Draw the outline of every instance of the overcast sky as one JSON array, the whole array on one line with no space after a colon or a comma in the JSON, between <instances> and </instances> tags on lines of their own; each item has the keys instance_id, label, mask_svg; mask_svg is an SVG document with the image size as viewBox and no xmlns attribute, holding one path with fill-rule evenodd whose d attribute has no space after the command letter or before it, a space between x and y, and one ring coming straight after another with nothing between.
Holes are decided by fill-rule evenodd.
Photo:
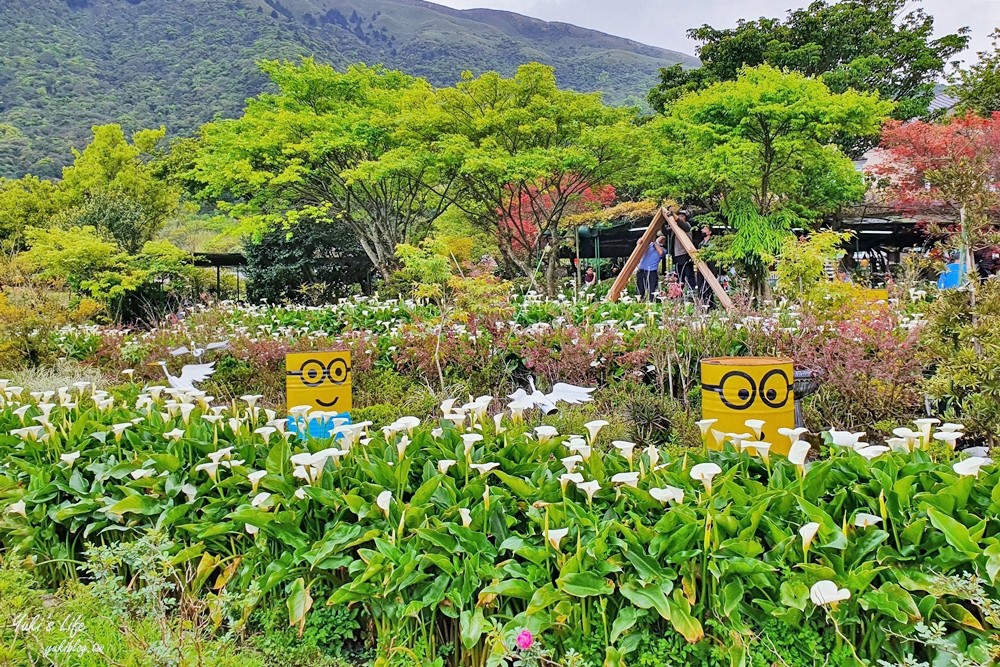
<instances>
[{"instance_id":1,"label":"overcast sky","mask_svg":"<svg viewBox=\"0 0 1000 667\"><path fill-rule=\"evenodd\" d=\"M808 0L678 0L432 0L438 3L458 8L484 7L510 10L545 20L565 22L633 39L647 44L669 48L694 55L696 43L687 39L685 32L689 28L707 24L717 28L732 27L739 18L753 19L762 16L783 16L787 10L807 5ZM972 41L966 57L973 58L975 53L989 47L989 33L1000 24L1000 0L923 0L924 9L935 18L935 27L939 34L945 34L963 26L970 26ZM917 6L919 1L915 0L910 5Z\"/></svg>"}]
</instances>

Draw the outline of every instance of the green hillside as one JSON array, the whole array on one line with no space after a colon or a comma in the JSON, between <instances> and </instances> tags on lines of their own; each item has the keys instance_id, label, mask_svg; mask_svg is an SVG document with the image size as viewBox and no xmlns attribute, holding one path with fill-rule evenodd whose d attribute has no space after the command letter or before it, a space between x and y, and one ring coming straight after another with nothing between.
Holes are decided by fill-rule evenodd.
<instances>
[{"instance_id":1,"label":"green hillside","mask_svg":"<svg viewBox=\"0 0 1000 667\"><path fill-rule=\"evenodd\" d=\"M296 58L306 54L338 66L357 61L383 64L428 78L437 85L452 84L462 71L496 69L510 75L518 64L534 60L554 65L562 85L579 90L600 90L613 102L642 99L656 81L658 68L678 62L697 64L693 57L561 23L549 23L507 12L488 10L460 11L417 0L4 0L0 5L0 141L0 176L18 176L28 172L47 177L58 176L73 147L84 145L92 125L117 121L129 129L165 125L173 135L188 133L213 117L237 115L246 98L259 93L266 84L253 63L260 58Z\"/></svg>"}]
</instances>

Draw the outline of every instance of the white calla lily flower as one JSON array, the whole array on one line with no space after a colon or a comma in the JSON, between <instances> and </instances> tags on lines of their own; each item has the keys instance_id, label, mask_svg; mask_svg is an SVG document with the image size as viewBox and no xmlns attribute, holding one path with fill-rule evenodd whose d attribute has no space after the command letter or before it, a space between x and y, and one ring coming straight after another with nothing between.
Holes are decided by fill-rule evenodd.
<instances>
[{"instance_id":1,"label":"white calla lily flower","mask_svg":"<svg viewBox=\"0 0 1000 667\"><path fill-rule=\"evenodd\" d=\"M540 443L544 443L559 435L557 428L547 425L542 425L535 427L534 431L539 442Z\"/></svg>"},{"instance_id":2,"label":"white calla lily flower","mask_svg":"<svg viewBox=\"0 0 1000 667\"><path fill-rule=\"evenodd\" d=\"M920 435L924 444L929 444L931 437L931 433L933 425L941 423L939 419L931 417L927 417L914 420L914 424L918 427Z\"/></svg>"},{"instance_id":3,"label":"white calla lily flower","mask_svg":"<svg viewBox=\"0 0 1000 667\"><path fill-rule=\"evenodd\" d=\"M744 425L752 431L759 438L761 437L763 432L763 428L766 422L760 419L749 419L744 422Z\"/></svg>"},{"instance_id":4,"label":"white calla lily flower","mask_svg":"<svg viewBox=\"0 0 1000 667\"><path fill-rule=\"evenodd\" d=\"M800 470L804 472L805 463L811 448L811 446L807 441L797 440L791 446L787 457L789 461L800 468Z\"/></svg>"},{"instance_id":5,"label":"white calla lily flower","mask_svg":"<svg viewBox=\"0 0 1000 667\"><path fill-rule=\"evenodd\" d=\"M855 449L857 444L862 437L867 434L864 432L841 431L832 429L829 432L832 444L844 448Z\"/></svg>"},{"instance_id":6,"label":"white calla lily flower","mask_svg":"<svg viewBox=\"0 0 1000 667\"><path fill-rule=\"evenodd\" d=\"M801 439L801 436L809 433L808 429L804 427L793 428L781 427L777 429L778 434L786 436L791 444L793 444Z\"/></svg>"},{"instance_id":7,"label":"white calla lily flower","mask_svg":"<svg viewBox=\"0 0 1000 667\"><path fill-rule=\"evenodd\" d=\"M691 478L702 483L709 494L712 492L712 481L714 477L722 472L721 467L712 462L707 462L694 465L690 472Z\"/></svg>"},{"instance_id":8,"label":"white calla lily flower","mask_svg":"<svg viewBox=\"0 0 1000 667\"><path fill-rule=\"evenodd\" d=\"M653 445L648 445L644 451L649 461L650 467L655 469L660 459L660 454L658 449Z\"/></svg>"},{"instance_id":9,"label":"white calla lily flower","mask_svg":"<svg viewBox=\"0 0 1000 667\"><path fill-rule=\"evenodd\" d=\"M599 482L595 480L580 482L575 482L577 488L587 495L588 503L592 502L594 496L601 488Z\"/></svg>"},{"instance_id":10,"label":"white calla lily flower","mask_svg":"<svg viewBox=\"0 0 1000 667\"><path fill-rule=\"evenodd\" d=\"M845 588L838 588L834 582L827 580L822 580L815 583L810 590L810 598L813 603L818 606L826 606L835 605L850 598L850 591Z\"/></svg>"},{"instance_id":11,"label":"white calla lily flower","mask_svg":"<svg viewBox=\"0 0 1000 667\"><path fill-rule=\"evenodd\" d=\"M759 456L765 463L769 462L769 455L771 444L766 442L758 441L745 441L740 444L741 451L748 451L751 456Z\"/></svg>"},{"instance_id":12,"label":"white calla lily flower","mask_svg":"<svg viewBox=\"0 0 1000 667\"><path fill-rule=\"evenodd\" d=\"M259 507L263 504L270 498L272 494L265 492L259 492L251 501L251 505L254 507Z\"/></svg>"},{"instance_id":13,"label":"white calla lily flower","mask_svg":"<svg viewBox=\"0 0 1000 667\"><path fill-rule=\"evenodd\" d=\"M854 451L868 460L871 460L890 451L890 447L877 445L867 445L869 446L861 447Z\"/></svg>"},{"instance_id":14,"label":"white calla lily flower","mask_svg":"<svg viewBox=\"0 0 1000 667\"><path fill-rule=\"evenodd\" d=\"M546 538L555 550L559 551L559 546L561 542L567 535L569 531L569 528L560 528L558 529L550 529L546 531Z\"/></svg>"},{"instance_id":15,"label":"white calla lily flower","mask_svg":"<svg viewBox=\"0 0 1000 667\"><path fill-rule=\"evenodd\" d=\"M469 457L475 444L484 440L484 437L478 433L466 433L461 436L463 442L465 457Z\"/></svg>"},{"instance_id":16,"label":"white calla lily flower","mask_svg":"<svg viewBox=\"0 0 1000 667\"><path fill-rule=\"evenodd\" d=\"M700 430L701 434L703 438L707 436L711 427L719 420L715 419L703 419L696 422Z\"/></svg>"},{"instance_id":17,"label":"white calla lily flower","mask_svg":"<svg viewBox=\"0 0 1000 667\"><path fill-rule=\"evenodd\" d=\"M589 444L592 445L596 439L600 431L605 427L609 425L609 422L605 420L595 420L585 423L584 425L588 432L589 436Z\"/></svg>"},{"instance_id":18,"label":"white calla lily flower","mask_svg":"<svg viewBox=\"0 0 1000 667\"><path fill-rule=\"evenodd\" d=\"M859 512L854 519L854 523L855 527L864 528L878 525L882 522L882 518L876 515L863 512Z\"/></svg>"},{"instance_id":19,"label":"white calla lily flower","mask_svg":"<svg viewBox=\"0 0 1000 667\"><path fill-rule=\"evenodd\" d=\"M188 503L191 503L196 499L197 495L197 487L191 483L187 483L182 486L180 490L186 497Z\"/></svg>"},{"instance_id":20,"label":"white calla lily flower","mask_svg":"<svg viewBox=\"0 0 1000 667\"><path fill-rule=\"evenodd\" d=\"M18 514L25 518L26 518L26 505L25 501L21 500L8 505L6 512L10 514Z\"/></svg>"},{"instance_id":21,"label":"white calla lily flower","mask_svg":"<svg viewBox=\"0 0 1000 667\"><path fill-rule=\"evenodd\" d=\"M253 492L256 492L259 484L260 480L264 478L267 474L266 470L256 470L248 473L247 478L251 483Z\"/></svg>"},{"instance_id":22,"label":"white calla lily flower","mask_svg":"<svg viewBox=\"0 0 1000 667\"><path fill-rule=\"evenodd\" d=\"M391 503L393 496L392 492L388 490L384 490L376 497L376 505L388 518Z\"/></svg>"},{"instance_id":23,"label":"white calla lily flower","mask_svg":"<svg viewBox=\"0 0 1000 667\"><path fill-rule=\"evenodd\" d=\"M614 484L619 485L623 485L635 488L637 487L639 479L639 472L621 472L623 473L618 473L612 476L610 481Z\"/></svg>"},{"instance_id":24,"label":"white calla lily flower","mask_svg":"<svg viewBox=\"0 0 1000 667\"><path fill-rule=\"evenodd\" d=\"M631 463L632 461L636 444L632 442L620 440L616 440L612 442L612 446L619 451L621 455Z\"/></svg>"},{"instance_id":25,"label":"white calla lily flower","mask_svg":"<svg viewBox=\"0 0 1000 667\"><path fill-rule=\"evenodd\" d=\"M562 458L561 461L568 473L573 473L577 465L583 462L583 458L580 454L575 454L570 456Z\"/></svg>"},{"instance_id":26,"label":"white calla lily flower","mask_svg":"<svg viewBox=\"0 0 1000 667\"><path fill-rule=\"evenodd\" d=\"M460 515L463 527L469 528L471 524L471 511L467 508L462 507L458 510Z\"/></svg>"},{"instance_id":27,"label":"white calla lily flower","mask_svg":"<svg viewBox=\"0 0 1000 667\"><path fill-rule=\"evenodd\" d=\"M812 542L821 526L818 522L809 522L800 527L799 532L803 542L803 549L804 553L808 553Z\"/></svg>"},{"instance_id":28,"label":"white calla lily flower","mask_svg":"<svg viewBox=\"0 0 1000 667\"><path fill-rule=\"evenodd\" d=\"M661 488L650 488L649 493L654 499L664 504L672 502L676 504L683 504L684 492L680 487L668 486Z\"/></svg>"},{"instance_id":29,"label":"white calla lily flower","mask_svg":"<svg viewBox=\"0 0 1000 667\"><path fill-rule=\"evenodd\" d=\"M932 438L946 443L953 451L957 445L957 441L964 436L962 432L956 430L954 431L940 431L934 434Z\"/></svg>"},{"instance_id":30,"label":"white calla lily flower","mask_svg":"<svg viewBox=\"0 0 1000 667\"><path fill-rule=\"evenodd\" d=\"M448 469L458 462L455 460L448 459L438 460L437 466L440 474L444 475L447 474Z\"/></svg>"},{"instance_id":31,"label":"white calla lily flower","mask_svg":"<svg viewBox=\"0 0 1000 667\"><path fill-rule=\"evenodd\" d=\"M68 467L72 467L75 462L81 455L81 451L74 451L76 452L66 453L61 455L60 459L63 463L67 464Z\"/></svg>"},{"instance_id":32,"label":"white calla lily flower","mask_svg":"<svg viewBox=\"0 0 1000 667\"><path fill-rule=\"evenodd\" d=\"M977 477L982 467L993 463L992 459L985 457L972 456L959 461L953 464L953 469L959 476L970 476Z\"/></svg>"},{"instance_id":33,"label":"white calla lily flower","mask_svg":"<svg viewBox=\"0 0 1000 667\"><path fill-rule=\"evenodd\" d=\"M569 482L573 482L574 484L578 484L584 482L583 474L572 472L562 474L559 479L562 491L564 494Z\"/></svg>"},{"instance_id":34,"label":"white calla lily flower","mask_svg":"<svg viewBox=\"0 0 1000 667\"><path fill-rule=\"evenodd\" d=\"M487 474L491 471L499 467L501 465L496 462L487 462L489 463L470 464L470 467L480 473L481 477Z\"/></svg>"}]
</instances>

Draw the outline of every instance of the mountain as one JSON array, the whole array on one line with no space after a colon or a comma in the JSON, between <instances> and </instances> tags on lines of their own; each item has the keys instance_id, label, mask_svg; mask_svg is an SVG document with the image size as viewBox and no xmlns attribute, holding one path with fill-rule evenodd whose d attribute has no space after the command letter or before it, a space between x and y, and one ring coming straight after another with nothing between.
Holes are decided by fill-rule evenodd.
<instances>
[{"instance_id":1,"label":"mountain","mask_svg":"<svg viewBox=\"0 0 1000 667\"><path fill-rule=\"evenodd\" d=\"M261 59L296 59L307 54L340 67L355 62L379 63L425 77L437 85L453 85L463 70L497 70L509 76L520 63L538 61L554 66L562 86L584 91L600 90L610 103L639 102L657 81L658 68L679 62L696 67L696 58L563 23L547 22L500 10L456 10L420 0L0 0L0 127L0 176L18 176L28 172L44 177L56 177L71 158L70 149L85 145L92 125L119 122L128 130L164 125L173 136L188 134L210 119L238 115L246 100L269 86L254 64Z\"/></svg>"}]
</instances>

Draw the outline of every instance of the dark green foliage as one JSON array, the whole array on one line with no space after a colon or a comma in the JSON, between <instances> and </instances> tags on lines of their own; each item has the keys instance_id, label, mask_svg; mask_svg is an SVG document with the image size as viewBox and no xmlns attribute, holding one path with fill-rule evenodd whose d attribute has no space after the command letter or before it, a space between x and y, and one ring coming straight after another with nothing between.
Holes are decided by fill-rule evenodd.
<instances>
[{"instance_id":1,"label":"dark green foliage","mask_svg":"<svg viewBox=\"0 0 1000 667\"><path fill-rule=\"evenodd\" d=\"M247 261L248 295L252 303L264 299L271 302L291 301L295 302L310 301L324 303L347 294L351 287L366 280L371 273L372 266L354 235L337 223L304 221L289 229L278 227L245 244L244 251Z\"/></svg>"},{"instance_id":2,"label":"dark green foliage","mask_svg":"<svg viewBox=\"0 0 1000 667\"><path fill-rule=\"evenodd\" d=\"M992 32L992 50L979 52L977 62L966 70L960 72L955 83L959 84L951 92L959 97L961 107L985 116L1000 111L1000 27Z\"/></svg>"},{"instance_id":3,"label":"dark green foliage","mask_svg":"<svg viewBox=\"0 0 1000 667\"><path fill-rule=\"evenodd\" d=\"M287 667L336 667L349 664L344 659L351 658L360 659L363 648L361 628L360 607L332 606L320 604L308 615L302 636L298 636L297 629L288 627L287 612L281 604L260 609L251 619L254 632L251 640L268 665ZM312 592L319 599L325 599L331 592L321 584ZM350 664L357 664L352 659Z\"/></svg>"},{"instance_id":4,"label":"dark green foliage","mask_svg":"<svg viewBox=\"0 0 1000 667\"><path fill-rule=\"evenodd\" d=\"M79 227L92 226L103 236L116 243L129 254L139 253L146 242L152 240L156 231L149 218L145 216L141 205L133 198L126 194L113 191L100 191L89 196L83 206L67 215L67 225Z\"/></svg>"},{"instance_id":5,"label":"dark green foliage","mask_svg":"<svg viewBox=\"0 0 1000 667\"><path fill-rule=\"evenodd\" d=\"M698 665L702 667L723 667L729 663L715 655L711 645L707 642L689 643L677 631L669 630L663 633L646 632L639 644L634 664L638 667L685 667L689 665Z\"/></svg>"},{"instance_id":6,"label":"dark green foliage","mask_svg":"<svg viewBox=\"0 0 1000 667\"><path fill-rule=\"evenodd\" d=\"M510 75L520 63L537 60L555 66L561 83L577 90L603 90L613 102L641 96L655 81L657 69L680 61L689 66L698 64L694 58L588 30L534 20L514 14L479 10L467 12L397 0L319 2L312 0L152 0L121 2L116 0L6 0L0 4L0 72L0 176L19 176L27 172L54 178L71 158L69 148L84 145L92 125L119 122L128 130L166 125L174 136L188 134L216 116L237 116L247 98L267 89L267 79L254 65L261 59L297 59L308 54L339 67L355 62L379 63L430 79L436 85L452 85L463 70L497 70Z\"/></svg>"},{"instance_id":7,"label":"dark green foliage","mask_svg":"<svg viewBox=\"0 0 1000 667\"><path fill-rule=\"evenodd\" d=\"M661 83L649 93L649 101L659 112L683 92L704 88L715 82L735 79L742 67L766 64L820 77L835 94L851 88L864 92L878 91L883 98L898 102L893 117L907 119L925 115L934 96L934 85L953 57L964 49L968 41L968 28L934 39L933 18L919 8L908 11L910 4L905 0L849 0L841 3L818 0L806 8L790 11L786 19L768 18L739 22L736 28L720 30L707 25L688 31L689 36L701 42L699 53L703 64L701 68L685 72L675 67L661 70Z\"/></svg>"}]
</instances>

